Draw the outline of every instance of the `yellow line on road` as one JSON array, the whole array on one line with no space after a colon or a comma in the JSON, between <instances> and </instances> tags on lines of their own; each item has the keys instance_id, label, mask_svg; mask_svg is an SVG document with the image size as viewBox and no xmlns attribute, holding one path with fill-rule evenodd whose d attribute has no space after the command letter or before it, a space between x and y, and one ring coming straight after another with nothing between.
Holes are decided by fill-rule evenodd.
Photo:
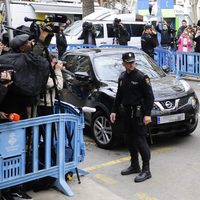
<instances>
[{"instance_id":1,"label":"yellow line on road","mask_svg":"<svg viewBox=\"0 0 200 200\"><path fill-rule=\"evenodd\" d=\"M140 200L158 200L158 199L154 197L150 197L150 196L142 192L140 192L136 194L137 199Z\"/></svg>"},{"instance_id":2,"label":"yellow line on road","mask_svg":"<svg viewBox=\"0 0 200 200\"><path fill-rule=\"evenodd\" d=\"M94 177L101 181L102 182L103 182L110 185L113 184L115 184L119 182L109 177L102 174L95 174Z\"/></svg>"},{"instance_id":3,"label":"yellow line on road","mask_svg":"<svg viewBox=\"0 0 200 200\"><path fill-rule=\"evenodd\" d=\"M112 166L117 164L122 163L126 161L129 161L130 160L130 156L126 156L128 157L119 158L121 159L112 160L107 162L92 166L84 168L84 170L89 171L97 170L98 169L107 167ZM172 150L174 148L168 147L162 147L160 148L155 148L151 151L156 152L158 152L159 153Z\"/></svg>"},{"instance_id":4,"label":"yellow line on road","mask_svg":"<svg viewBox=\"0 0 200 200\"><path fill-rule=\"evenodd\" d=\"M90 167L84 168L84 170L89 171L91 171L102 168L115 165L126 161L130 160L130 159L129 155L128 157L124 157L116 160L114 160L104 163L97 165L92 166Z\"/></svg>"},{"instance_id":5,"label":"yellow line on road","mask_svg":"<svg viewBox=\"0 0 200 200\"><path fill-rule=\"evenodd\" d=\"M173 149L172 147L163 147L161 148L153 148L152 151L155 152L161 153L162 152L169 151Z\"/></svg>"}]
</instances>

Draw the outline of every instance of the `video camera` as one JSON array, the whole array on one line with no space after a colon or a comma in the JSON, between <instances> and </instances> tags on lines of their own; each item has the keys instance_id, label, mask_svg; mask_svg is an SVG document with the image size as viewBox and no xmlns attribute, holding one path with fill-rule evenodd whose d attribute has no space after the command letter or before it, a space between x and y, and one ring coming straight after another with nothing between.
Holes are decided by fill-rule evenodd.
<instances>
[{"instance_id":1,"label":"video camera","mask_svg":"<svg viewBox=\"0 0 200 200\"><path fill-rule=\"evenodd\" d=\"M93 28L93 24L90 22L86 22L88 21L84 22L82 26L84 31L92 31Z\"/></svg>"},{"instance_id":2,"label":"video camera","mask_svg":"<svg viewBox=\"0 0 200 200\"><path fill-rule=\"evenodd\" d=\"M117 28L121 21L121 19L115 18L113 22L113 27Z\"/></svg>"},{"instance_id":3,"label":"video camera","mask_svg":"<svg viewBox=\"0 0 200 200\"><path fill-rule=\"evenodd\" d=\"M58 33L59 31L59 25L63 23L66 23L67 17L68 16L57 14L53 15L51 15L47 17L43 20L39 19L33 19L26 17L24 19L25 22L32 22L31 27L30 25L30 30L34 35L36 39L39 37L40 33L40 28L44 31L54 34L52 33ZM37 22L43 22L39 24Z\"/></svg>"}]
</instances>

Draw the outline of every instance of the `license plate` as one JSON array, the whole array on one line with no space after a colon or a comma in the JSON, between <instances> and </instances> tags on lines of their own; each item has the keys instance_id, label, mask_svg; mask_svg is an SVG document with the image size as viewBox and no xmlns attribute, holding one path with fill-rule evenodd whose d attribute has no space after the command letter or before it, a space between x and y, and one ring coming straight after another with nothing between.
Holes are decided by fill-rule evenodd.
<instances>
[{"instance_id":1,"label":"license plate","mask_svg":"<svg viewBox=\"0 0 200 200\"><path fill-rule=\"evenodd\" d=\"M181 114L176 114L164 116L158 116L157 119L157 124L161 124L174 122L181 121L185 120L185 113L179 113Z\"/></svg>"}]
</instances>

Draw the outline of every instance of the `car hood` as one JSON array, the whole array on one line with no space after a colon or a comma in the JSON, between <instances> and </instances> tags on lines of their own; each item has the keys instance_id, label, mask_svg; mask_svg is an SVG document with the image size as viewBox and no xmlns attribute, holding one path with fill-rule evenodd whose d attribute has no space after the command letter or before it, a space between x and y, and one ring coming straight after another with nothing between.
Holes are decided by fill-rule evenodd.
<instances>
[{"instance_id":1,"label":"car hood","mask_svg":"<svg viewBox=\"0 0 200 200\"><path fill-rule=\"evenodd\" d=\"M187 82L183 80L180 80L167 76L166 77L158 79L151 79L151 83L155 99L155 101L160 101L168 99L173 99L182 97L193 92L194 92ZM108 94L112 96L115 96L117 91L117 85L118 83L114 81L103 81L103 87L102 89L107 91Z\"/></svg>"},{"instance_id":2,"label":"car hood","mask_svg":"<svg viewBox=\"0 0 200 200\"><path fill-rule=\"evenodd\" d=\"M191 88L187 82L183 80L179 80L168 76L165 77L160 79L152 79L151 82L155 99L155 101L160 101L168 99L173 99L182 97L188 94L193 92L192 88Z\"/></svg>"}]
</instances>

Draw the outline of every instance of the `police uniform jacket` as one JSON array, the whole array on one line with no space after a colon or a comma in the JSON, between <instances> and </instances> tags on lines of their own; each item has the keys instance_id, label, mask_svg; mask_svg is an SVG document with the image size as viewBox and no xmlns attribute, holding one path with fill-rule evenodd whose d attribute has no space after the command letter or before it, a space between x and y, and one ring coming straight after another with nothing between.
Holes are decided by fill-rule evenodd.
<instances>
[{"instance_id":1,"label":"police uniform jacket","mask_svg":"<svg viewBox=\"0 0 200 200\"><path fill-rule=\"evenodd\" d=\"M112 111L112 112L116 113L118 109L121 104L125 106L135 106L142 105L143 109L143 112L144 116L150 116L154 101L154 97L151 85L150 86L150 81L149 77L143 74L142 72L135 68L134 70L129 73L126 72L126 71L121 74L118 81L118 88L114 105Z\"/></svg>"},{"instance_id":2,"label":"police uniform jacket","mask_svg":"<svg viewBox=\"0 0 200 200\"><path fill-rule=\"evenodd\" d=\"M156 34L152 34L146 33L144 32L141 37L141 46L143 51L149 55L151 55L152 56L154 52L154 48L158 45L157 36Z\"/></svg>"}]
</instances>

